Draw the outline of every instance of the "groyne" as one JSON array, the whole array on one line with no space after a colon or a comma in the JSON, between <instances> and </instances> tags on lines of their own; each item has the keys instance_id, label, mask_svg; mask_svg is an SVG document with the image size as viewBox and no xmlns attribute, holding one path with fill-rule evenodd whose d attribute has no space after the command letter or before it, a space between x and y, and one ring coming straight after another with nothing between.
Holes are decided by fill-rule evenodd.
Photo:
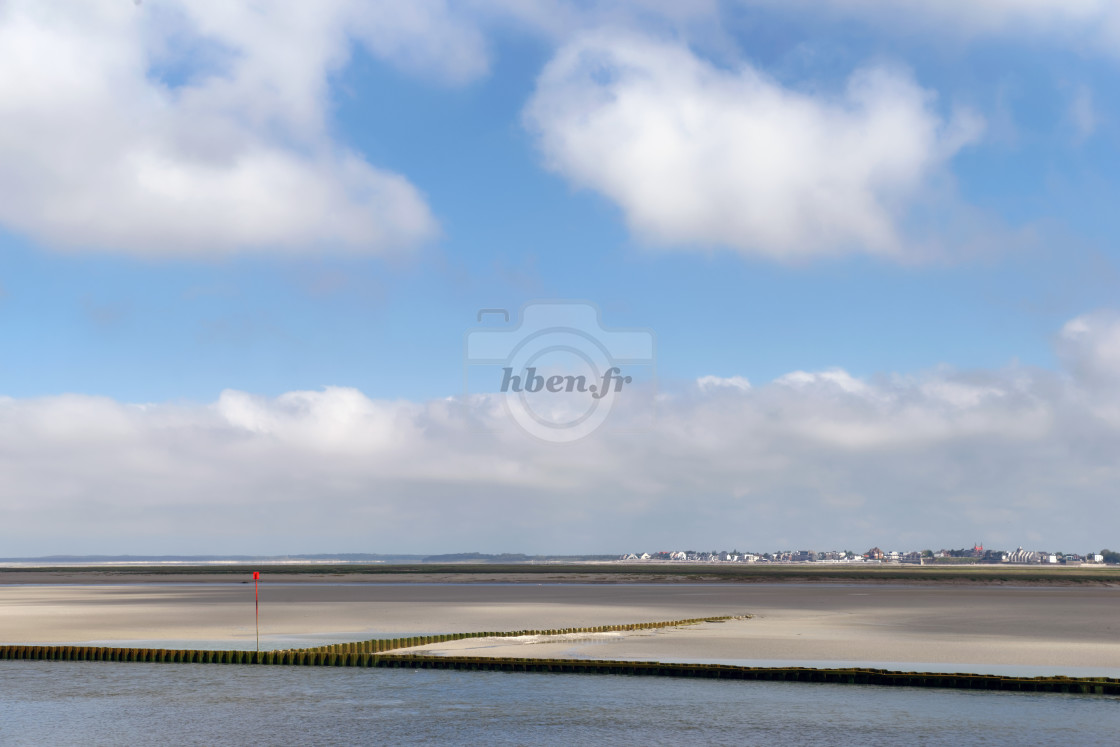
<instances>
[{"instance_id":1,"label":"groyne","mask_svg":"<svg viewBox=\"0 0 1120 747\"><path fill-rule=\"evenodd\" d=\"M144 648L64 645L0 645L0 660L78 661L293 666L364 667L507 672L679 677L749 681L770 681L1051 693L1120 695L1120 678L1016 677L962 673L929 673L857 668L752 667L737 665L574 659L508 658L476 656L436 656L412 653L392 654L387 651L471 638L535 636L551 636L578 633L600 633L655 629L735 619L725 617L559 629L456 633L360 641L308 648L264 651Z\"/></svg>"}]
</instances>

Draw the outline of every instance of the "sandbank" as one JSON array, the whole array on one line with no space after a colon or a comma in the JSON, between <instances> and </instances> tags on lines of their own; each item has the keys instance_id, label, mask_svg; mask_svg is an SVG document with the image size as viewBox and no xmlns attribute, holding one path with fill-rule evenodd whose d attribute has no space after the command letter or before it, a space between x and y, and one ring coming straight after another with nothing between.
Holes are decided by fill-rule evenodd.
<instances>
[{"instance_id":1,"label":"sandbank","mask_svg":"<svg viewBox=\"0 0 1120 747\"><path fill-rule=\"evenodd\" d=\"M982 671L999 666L1081 674L1084 668L1120 673L1120 641L1112 623L1120 598L1120 589L1108 586L942 586L862 584L491 584L309 583L305 577L298 583L267 583L261 586L261 647L282 648L412 634L578 627L727 615L752 615L749 619L633 633L514 639L482 638L421 647L410 651L438 654L780 664L890 663L928 670ZM227 580L211 583L21 584L0 586L0 643L65 643L252 648L255 644L253 586Z\"/></svg>"}]
</instances>

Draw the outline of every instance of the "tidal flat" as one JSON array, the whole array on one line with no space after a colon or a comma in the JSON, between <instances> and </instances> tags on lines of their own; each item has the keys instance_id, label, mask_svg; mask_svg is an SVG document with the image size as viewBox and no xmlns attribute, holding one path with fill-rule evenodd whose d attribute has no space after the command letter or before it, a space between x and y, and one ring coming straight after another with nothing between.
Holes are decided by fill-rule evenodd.
<instances>
[{"instance_id":1,"label":"tidal flat","mask_svg":"<svg viewBox=\"0 0 1120 747\"><path fill-rule=\"evenodd\" d=\"M511 582L483 568L475 575L460 573L387 579L385 575L265 573L261 586L260 647L285 648L401 635L582 627L727 615L750 618L608 635L475 639L411 649L417 653L525 657L627 659L767 665L887 665L910 670L1120 676L1120 637L1114 612L1120 602L1120 587L1107 583L906 583L871 581L728 583L686 581L589 583L578 578ZM50 580L23 573L0 572L0 642L253 648L256 640L252 584L234 574L137 574L102 569L96 578L85 572L51 571Z\"/></svg>"}]
</instances>

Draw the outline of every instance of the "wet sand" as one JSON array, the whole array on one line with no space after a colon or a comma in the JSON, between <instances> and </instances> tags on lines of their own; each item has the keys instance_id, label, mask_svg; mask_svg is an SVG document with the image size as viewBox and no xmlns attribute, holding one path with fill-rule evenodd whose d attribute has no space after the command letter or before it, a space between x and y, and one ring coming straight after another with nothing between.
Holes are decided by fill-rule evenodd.
<instances>
[{"instance_id":1,"label":"wet sand","mask_svg":"<svg viewBox=\"0 0 1120 747\"><path fill-rule=\"evenodd\" d=\"M571 636L560 639L472 639L413 650L465 655L757 662L881 662L1019 666L1120 669L1120 588L1101 586L997 586L846 584L433 584L307 583L266 583L261 586L261 642L270 648L423 633L577 627L726 615L753 615L750 619L620 635ZM250 647L254 646L253 585L224 580L218 583L0 585L0 643L73 643L123 641L165 646Z\"/></svg>"}]
</instances>

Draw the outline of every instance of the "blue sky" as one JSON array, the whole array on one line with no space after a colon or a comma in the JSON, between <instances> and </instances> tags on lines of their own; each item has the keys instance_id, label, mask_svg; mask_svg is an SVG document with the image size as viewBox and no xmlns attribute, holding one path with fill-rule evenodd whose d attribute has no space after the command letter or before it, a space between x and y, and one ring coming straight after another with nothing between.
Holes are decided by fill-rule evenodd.
<instances>
[{"instance_id":1,"label":"blue sky","mask_svg":"<svg viewBox=\"0 0 1120 747\"><path fill-rule=\"evenodd\" d=\"M708 3L685 9L655 2L417 2L409 13L388 2L280 3L266 11L235 4L102 0L45 10L28 1L0 5L0 306L3 465L10 472L0 510L9 555L59 552L596 551L689 547L886 546L1059 543L1083 551L1110 542L1097 519L1112 516L1117 475L1107 446L1120 444L1117 210L1120 14L1107 3L944 3L901 12L895 0ZM605 326L652 330L667 411L660 425L602 465L606 441L559 447L505 425L486 451L455 418L499 403L463 394L463 340L480 308L518 309L537 299L582 299L598 305ZM238 534L209 530L209 515L243 520L264 510L269 521ZM322 506L351 526L339 534L307 506ZM61 533L44 530L56 515L76 516ZM1045 468L1045 485L1023 470Z\"/></svg>"}]
</instances>

